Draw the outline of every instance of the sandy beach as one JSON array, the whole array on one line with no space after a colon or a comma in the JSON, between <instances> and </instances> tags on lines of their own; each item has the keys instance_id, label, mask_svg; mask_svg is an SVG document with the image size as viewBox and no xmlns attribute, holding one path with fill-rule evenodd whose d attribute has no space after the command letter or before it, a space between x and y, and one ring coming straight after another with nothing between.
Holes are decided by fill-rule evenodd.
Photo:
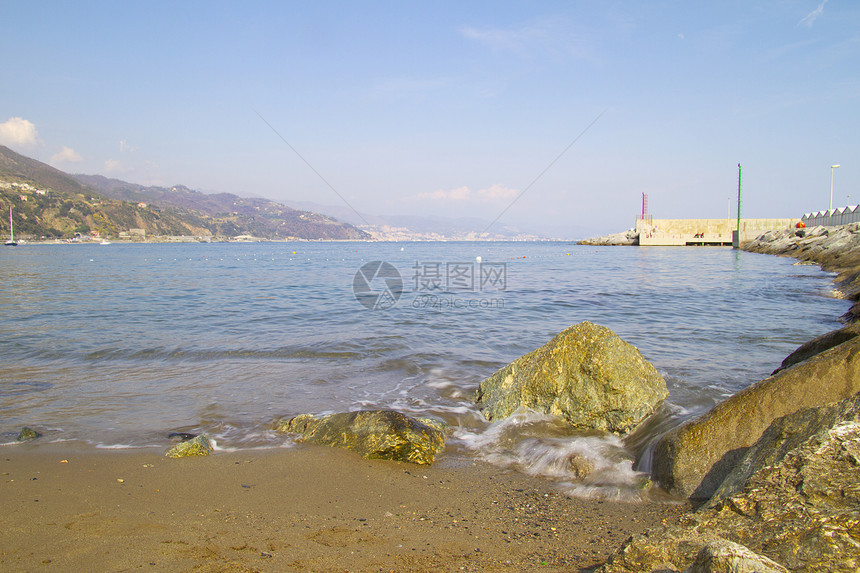
<instances>
[{"instance_id":1,"label":"sandy beach","mask_svg":"<svg viewBox=\"0 0 860 573\"><path fill-rule=\"evenodd\" d=\"M441 463L432 467L360 458L351 452L318 446L223 453L201 458L167 459L161 450L100 451L69 444L23 444L4 448L0 457L0 569L7 571L450 571L586 571L603 562L629 535L676 518L687 507L680 504L616 502L567 498L548 483L479 463Z\"/></svg>"}]
</instances>

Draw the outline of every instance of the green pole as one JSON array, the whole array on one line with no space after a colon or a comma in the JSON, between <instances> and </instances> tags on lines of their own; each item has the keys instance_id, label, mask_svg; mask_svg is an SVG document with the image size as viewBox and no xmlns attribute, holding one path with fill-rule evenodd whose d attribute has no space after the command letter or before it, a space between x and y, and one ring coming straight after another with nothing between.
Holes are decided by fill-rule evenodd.
<instances>
[{"instance_id":1,"label":"green pole","mask_svg":"<svg viewBox=\"0 0 860 573\"><path fill-rule=\"evenodd\" d=\"M738 194L737 217L737 221L738 239L740 242L741 218L741 180L742 170L740 162L738 165Z\"/></svg>"}]
</instances>

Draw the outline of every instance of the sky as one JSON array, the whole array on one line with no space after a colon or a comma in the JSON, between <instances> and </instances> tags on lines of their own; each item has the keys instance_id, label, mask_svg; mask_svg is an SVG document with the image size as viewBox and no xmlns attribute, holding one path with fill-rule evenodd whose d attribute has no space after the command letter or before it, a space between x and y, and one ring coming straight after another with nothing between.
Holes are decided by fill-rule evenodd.
<instances>
[{"instance_id":1,"label":"sky","mask_svg":"<svg viewBox=\"0 0 860 573\"><path fill-rule=\"evenodd\" d=\"M738 163L742 164L743 217L793 217L829 207L832 174L834 207L860 202L860 3L855 0L689 1L401 2L42 2L7 0L0 4L0 50L4 53L0 97L0 143L71 173L99 174L145 185L186 185L196 190L352 207L362 213L476 217L569 238L621 231L633 226L645 192L654 218L736 218Z\"/></svg>"}]
</instances>

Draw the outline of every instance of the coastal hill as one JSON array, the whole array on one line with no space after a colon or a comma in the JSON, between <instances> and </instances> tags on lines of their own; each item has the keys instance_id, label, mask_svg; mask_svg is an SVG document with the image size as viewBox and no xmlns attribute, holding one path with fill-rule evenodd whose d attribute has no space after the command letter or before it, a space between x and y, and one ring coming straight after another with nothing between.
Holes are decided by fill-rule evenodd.
<instances>
[{"instance_id":1,"label":"coastal hill","mask_svg":"<svg viewBox=\"0 0 860 573\"><path fill-rule=\"evenodd\" d=\"M187 236L231 238L246 235L267 239L350 240L372 239L370 235L350 225L318 213L296 210L270 200L244 198L228 193L208 195L180 185L167 188L142 186L96 175L71 175L31 158L19 154L4 146L0 146L0 204L6 212L11 204L13 209L16 235L31 238L70 238L78 234L97 234L102 237L116 237L135 228L137 236ZM0 217L0 229L6 235L9 229L4 217Z\"/></svg>"},{"instance_id":2,"label":"coastal hill","mask_svg":"<svg viewBox=\"0 0 860 573\"><path fill-rule=\"evenodd\" d=\"M79 175L72 175L78 181L97 191L108 198L135 203L144 202L174 209L185 214L190 218L205 216L217 221L218 234L234 235L247 234L259 237L274 238L296 237L306 239L371 239L370 235L349 224L319 213L294 209L283 204L266 199L241 197L231 193L206 194L181 185L166 187L151 186L145 187L116 179L110 179L100 175Z\"/></svg>"}]
</instances>

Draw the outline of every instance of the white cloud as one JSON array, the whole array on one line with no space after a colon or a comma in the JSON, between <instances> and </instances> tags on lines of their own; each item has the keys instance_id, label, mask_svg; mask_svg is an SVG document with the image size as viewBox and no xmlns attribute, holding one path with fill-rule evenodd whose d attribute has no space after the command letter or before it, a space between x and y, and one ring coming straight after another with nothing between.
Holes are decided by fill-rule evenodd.
<instances>
[{"instance_id":1,"label":"white cloud","mask_svg":"<svg viewBox=\"0 0 860 573\"><path fill-rule=\"evenodd\" d=\"M487 46L494 50L512 52L524 57L535 51L556 56L573 56L579 58L590 57L589 39L592 35L589 31L578 27L573 23L557 19L543 19L517 27L507 29L466 27L459 29L459 33L465 38Z\"/></svg>"},{"instance_id":2,"label":"white cloud","mask_svg":"<svg viewBox=\"0 0 860 573\"><path fill-rule=\"evenodd\" d=\"M53 165L65 163L76 163L82 161L83 159L81 155L70 147L63 146L60 152L56 153L51 157L50 162Z\"/></svg>"},{"instance_id":3,"label":"white cloud","mask_svg":"<svg viewBox=\"0 0 860 573\"><path fill-rule=\"evenodd\" d=\"M41 143L35 125L29 121L19 117L12 117L4 123L0 124L0 143L7 145L18 146L34 146Z\"/></svg>"},{"instance_id":4,"label":"white cloud","mask_svg":"<svg viewBox=\"0 0 860 573\"><path fill-rule=\"evenodd\" d=\"M119 145L119 150L121 154L126 152L131 153L136 152L137 148L132 146L125 140L120 140Z\"/></svg>"},{"instance_id":5,"label":"white cloud","mask_svg":"<svg viewBox=\"0 0 860 573\"><path fill-rule=\"evenodd\" d=\"M802 19L800 21L797 25L804 25L808 27L811 27L817 18L823 14L824 7L828 0L823 0L816 9L812 11L808 14Z\"/></svg>"},{"instance_id":6,"label":"white cloud","mask_svg":"<svg viewBox=\"0 0 860 573\"><path fill-rule=\"evenodd\" d=\"M442 189L431 192L420 193L414 196L413 199L438 202L452 202L477 204L482 203L489 203L512 199L519 193L516 189L512 189L500 184L495 184L487 188L481 189L473 193L469 187L465 186L460 187L449 190Z\"/></svg>"},{"instance_id":7,"label":"white cloud","mask_svg":"<svg viewBox=\"0 0 860 573\"><path fill-rule=\"evenodd\" d=\"M546 39L547 35L547 31L536 27L525 27L518 29L479 29L471 27L461 28L460 32L465 38L485 44L496 50L501 50L520 51L528 44L537 41L542 41Z\"/></svg>"},{"instance_id":8,"label":"white cloud","mask_svg":"<svg viewBox=\"0 0 860 573\"><path fill-rule=\"evenodd\" d=\"M469 199L471 191L468 187L464 186L450 190L439 190L432 192L426 192L420 193L414 196L417 199L421 200L444 201L463 201Z\"/></svg>"},{"instance_id":9,"label":"white cloud","mask_svg":"<svg viewBox=\"0 0 860 573\"><path fill-rule=\"evenodd\" d=\"M513 199L519 192L518 190L506 187L500 184L495 184L486 189L482 189L478 191L478 196L483 200L487 202L508 199Z\"/></svg>"},{"instance_id":10,"label":"white cloud","mask_svg":"<svg viewBox=\"0 0 860 573\"><path fill-rule=\"evenodd\" d=\"M108 159L105 161L104 168L105 172L108 173L115 174L127 172L129 170L118 160L112 159Z\"/></svg>"}]
</instances>

